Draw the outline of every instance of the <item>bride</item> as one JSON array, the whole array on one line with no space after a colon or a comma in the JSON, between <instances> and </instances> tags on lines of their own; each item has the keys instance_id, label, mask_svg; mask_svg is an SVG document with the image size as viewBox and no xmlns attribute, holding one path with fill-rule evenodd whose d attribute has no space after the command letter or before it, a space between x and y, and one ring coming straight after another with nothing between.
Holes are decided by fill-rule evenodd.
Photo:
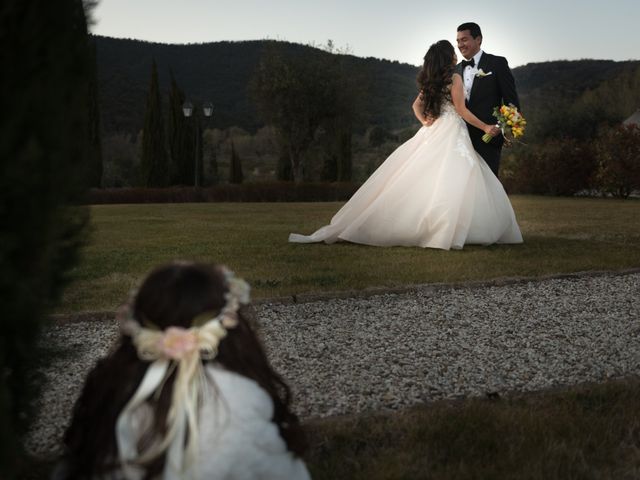
<instances>
[{"instance_id":1,"label":"bride","mask_svg":"<svg viewBox=\"0 0 640 480\"><path fill-rule=\"evenodd\" d=\"M500 182L480 156L473 150L465 121L493 136L499 132L496 128L481 121L466 108L462 77L453 71L457 60L452 44L442 39L430 47L424 58L424 64L417 80L421 90L413 105L414 113L424 126L412 138L395 150L336 214L330 223L309 236L291 234L288 241L299 243L346 241L375 246L414 246L445 249L460 249L467 244L519 243L523 241L511 204Z\"/></svg>"}]
</instances>

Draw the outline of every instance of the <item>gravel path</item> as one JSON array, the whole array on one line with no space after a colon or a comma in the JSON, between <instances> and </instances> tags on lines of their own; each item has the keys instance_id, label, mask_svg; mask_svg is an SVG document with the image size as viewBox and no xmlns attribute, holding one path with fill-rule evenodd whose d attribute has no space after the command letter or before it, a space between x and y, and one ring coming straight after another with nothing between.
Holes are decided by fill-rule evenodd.
<instances>
[{"instance_id":1,"label":"gravel path","mask_svg":"<svg viewBox=\"0 0 640 480\"><path fill-rule=\"evenodd\" d=\"M493 392L541 390L550 387L640 374L640 272L621 275L603 275L521 282L497 286L466 286L418 289L410 292L292 304L264 303L256 306L265 345L274 366L288 381L296 397L296 409L303 418L361 412L368 410L395 409L437 399L484 395ZM38 418L28 441L29 450L41 455L56 454L73 404L87 372L99 357L104 355L118 335L114 322L85 322L54 326L46 331L45 340L56 352L51 363L43 369L47 381Z\"/></svg>"}]
</instances>

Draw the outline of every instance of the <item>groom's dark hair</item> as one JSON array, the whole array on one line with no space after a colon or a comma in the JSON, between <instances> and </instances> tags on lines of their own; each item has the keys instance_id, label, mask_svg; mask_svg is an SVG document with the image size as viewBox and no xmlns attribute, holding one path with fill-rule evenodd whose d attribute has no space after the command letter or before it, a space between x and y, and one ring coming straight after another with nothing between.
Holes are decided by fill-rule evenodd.
<instances>
[{"instance_id":1,"label":"groom's dark hair","mask_svg":"<svg viewBox=\"0 0 640 480\"><path fill-rule=\"evenodd\" d=\"M467 22L460 25L457 29L458 32L462 31L469 30L471 35L474 39L478 37L478 36L482 36L482 33L479 25L475 23L471 22Z\"/></svg>"}]
</instances>

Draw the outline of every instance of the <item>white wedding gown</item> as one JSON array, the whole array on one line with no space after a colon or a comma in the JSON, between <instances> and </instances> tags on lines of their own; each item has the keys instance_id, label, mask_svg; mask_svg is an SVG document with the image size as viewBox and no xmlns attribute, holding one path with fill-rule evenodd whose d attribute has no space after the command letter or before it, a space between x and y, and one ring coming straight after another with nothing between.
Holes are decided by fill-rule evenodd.
<instances>
[{"instance_id":1,"label":"white wedding gown","mask_svg":"<svg viewBox=\"0 0 640 480\"><path fill-rule=\"evenodd\" d=\"M291 233L289 242L301 243L346 241L375 246L414 246L445 249L460 249L466 244L522 243L523 239L510 202L501 184L481 157L473 149L465 122L456 112L452 103L443 104L441 116L429 127L423 127L410 139L393 152L331 220L330 224L307 236Z\"/></svg>"}]
</instances>

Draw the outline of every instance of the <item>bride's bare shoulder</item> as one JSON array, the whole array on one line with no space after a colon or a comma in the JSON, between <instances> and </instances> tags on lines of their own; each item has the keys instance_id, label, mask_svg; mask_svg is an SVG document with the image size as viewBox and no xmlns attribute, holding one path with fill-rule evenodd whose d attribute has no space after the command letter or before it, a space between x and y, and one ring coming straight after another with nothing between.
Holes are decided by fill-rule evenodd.
<instances>
[{"instance_id":1,"label":"bride's bare shoulder","mask_svg":"<svg viewBox=\"0 0 640 480\"><path fill-rule=\"evenodd\" d=\"M454 72L452 76L452 81L450 85L449 86L450 89L454 88L455 86L463 84L463 80L461 75L457 72Z\"/></svg>"}]
</instances>

